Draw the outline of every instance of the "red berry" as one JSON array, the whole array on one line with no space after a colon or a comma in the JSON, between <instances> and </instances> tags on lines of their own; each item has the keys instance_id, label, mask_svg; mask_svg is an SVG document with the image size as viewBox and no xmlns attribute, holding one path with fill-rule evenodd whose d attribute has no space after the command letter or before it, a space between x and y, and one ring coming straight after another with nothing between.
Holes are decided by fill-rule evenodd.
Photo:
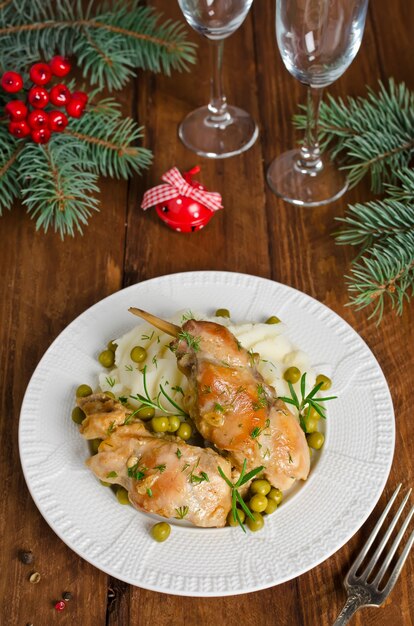
<instances>
[{"instance_id":1,"label":"red berry","mask_svg":"<svg viewBox=\"0 0 414 626\"><path fill-rule=\"evenodd\" d=\"M58 55L58 56L53 57L49 63L52 72L54 76L62 77L66 75L70 72L71 66L68 60L63 57Z\"/></svg>"},{"instance_id":2,"label":"red berry","mask_svg":"<svg viewBox=\"0 0 414 626\"><path fill-rule=\"evenodd\" d=\"M85 105L84 101L76 98L71 98L71 99L66 105L66 110L68 114L72 117L78 118L81 117L85 107Z\"/></svg>"},{"instance_id":3,"label":"red berry","mask_svg":"<svg viewBox=\"0 0 414 626\"><path fill-rule=\"evenodd\" d=\"M62 600L57 602L56 603L54 608L58 611L63 611L65 609L66 605L66 603Z\"/></svg>"},{"instance_id":4,"label":"red berry","mask_svg":"<svg viewBox=\"0 0 414 626\"><path fill-rule=\"evenodd\" d=\"M13 121L19 121L24 119L27 117L28 111L27 107L23 101L19 100L12 100L7 103L5 107L5 112L10 116Z\"/></svg>"},{"instance_id":5,"label":"red berry","mask_svg":"<svg viewBox=\"0 0 414 626\"><path fill-rule=\"evenodd\" d=\"M81 100L86 105L88 101L88 95L84 92L82 91L72 92L72 98L77 100Z\"/></svg>"},{"instance_id":6,"label":"red berry","mask_svg":"<svg viewBox=\"0 0 414 626\"><path fill-rule=\"evenodd\" d=\"M39 110L35 110L30 112L28 116L28 121L27 119L29 125L32 130L37 130L43 128L48 128L48 115L46 112Z\"/></svg>"},{"instance_id":7,"label":"red berry","mask_svg":"<svg viewBox=\"0 0 414 626\"><path fill-rule=\"evenodd\" d=\"M8 71L3 74L1 81L1 84L4 90L9 93L15 93L21 90L23 86L23 81L22 77L19 73L12 71Z\"/></svg>"},{"instance_id":8,"label":"red berry","mask_svg":"<svg viewBox=\"0 0 414 626\"><path fill-rule=\"evenodd\" d=\"M61 132L64 130L68 123L67 116L62 112L56 110L49 113L49 127L52 131Z\"/></svg>"},{"instance_id":9,"label":"red berry","mask_svg":"<svg viewBox=\"0 0 414 626\"><path fill-rule=\"evenodd\" d=\"M22 120L23 121L14 121L10 122L8 129L11 134L17 138L21 138L25 137L30 134L30 128L26 121Z\"/></svg>"},{"instance_id":10,"label":"red berry","mask_svg":"<svg viewBox=\"0 0 414 626\"><path fill-rule=\"evenodd\" d=\"M42 108L46 107L49 101L49 94L45 88L39 86L35 86L30 89L28 94L28 98L29 102L33 107L38 108Z\"/></svg>"},{"instance_id":11,"label":"red berry","mask_svg":"<svg viewBox=\"0 0 414 626\"><path fill-rule=\"evenodd\" d=\"M69 89L63 84L59 84L52 87L50 91L50 102L56 106L62 106L66 105L69 101L71 97Z\"/></svg>"},{"instance_id":12,"label":"red berry","mask_svg":"<svg viewBox=\"0 0 414 626\"><path fill-rule=\"evenodd\" d=\"M44 144L48 142L51 136L51 131L47 128L39 128L41 129L33 130L31 132L31 137L34 142L40 144Z\"/></svg>"},{"instance_id":13,"label":"red berry","mask_svg":"<svg viewBox=\"0 0 414 626\"><path fill-rule=\"evenodd\" d=\"M29 73L31 81L37 85L45 85L51 80L52 76L52 72L49 66L45 63L35 63L31 68Z\"/></svg>"}]
</instances>

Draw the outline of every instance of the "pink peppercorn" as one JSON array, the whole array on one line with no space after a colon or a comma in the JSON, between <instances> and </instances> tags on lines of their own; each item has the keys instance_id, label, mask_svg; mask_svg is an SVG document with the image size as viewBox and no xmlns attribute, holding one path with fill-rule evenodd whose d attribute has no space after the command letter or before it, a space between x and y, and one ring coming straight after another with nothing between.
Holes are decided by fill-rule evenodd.
<instances>
[{"instance_id":1,"label":"pink peppercorn","mask_svg":"<svg viewBox=\"0 0 414 626\"><path fill-rule=\"evenodd\" d=\"M54 607L56 611L63 611L66 607L66 603L62 600L57 602L56 603Z\"/></svg>"}]
</instances>

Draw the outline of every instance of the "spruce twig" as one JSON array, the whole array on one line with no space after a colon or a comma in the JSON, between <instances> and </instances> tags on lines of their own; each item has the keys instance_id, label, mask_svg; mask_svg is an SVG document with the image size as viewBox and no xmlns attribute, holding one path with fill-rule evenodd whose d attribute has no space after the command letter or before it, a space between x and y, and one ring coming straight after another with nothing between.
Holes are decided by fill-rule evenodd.
<instances>
[{"instance_id":1,"label":"spruce twig","mask_svg":"<svg viewBox=\"0 0 414 626\"><path fill-rule=\"evenodd\" d=\"M404 83L396 85L392 78L386 87L381 82L378 94L369 88L367 98L334 99L330 94L325 102L321 105L319 126L320 132L319 136L322 148L332 150L332 158L339 157L342 163L342 168L346 170L350 186L355 186L365 175L370 174L372 190L376 193L383 191L386 183L395 183L397 179L395 172L408 166L414 154L414 92L410 92ZM293 121L298 128L305 128L306 115L296 115Z\"/></svg>"},{"instance_id":2,"label":"spruce twig","mask_svg":"<svg viewBox=\"0 0 414 626\"><path fill-rule=\"evenodd\" d=\"M160 15L151 7L143 6L140 0L115 1L102 4L93 0L86 5L79 0L13 0L0 9L0 67L18 69L27 64L27 58L51 57L54 52L76 57L85 77L100 88L119 89L133 76L138 68L170 74L172 70L186 70L195 60L195 45L187 40L184 23L168 20L160 22ZM20 61L16 51L20 51Z\"/></svg>"}]
</instances>

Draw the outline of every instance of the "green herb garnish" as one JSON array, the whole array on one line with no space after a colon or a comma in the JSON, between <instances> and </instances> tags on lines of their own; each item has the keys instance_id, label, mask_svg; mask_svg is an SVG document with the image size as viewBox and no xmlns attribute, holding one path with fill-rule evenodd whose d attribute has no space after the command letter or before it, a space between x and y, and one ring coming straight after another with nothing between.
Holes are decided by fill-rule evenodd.
<instances>
[{"instance_id":1,"label":"green herb garnish","mask_svg":"<svg viewBox=\"0 0 414 626\"><path fill-rule=\"evenodd\" d=\"M268 403L266 393L264 388L262 384L258 383L257 388L258 399L257 401L253 403L253 411L257 411L263 408L267 407Z\"/></svg>"},{"instance_id":2,"label":"green herb garnish","mask_svg":"<svg viewBox=\"0 0 414 626\"><path fill-rule=\"evenodd\" d=\"M181 450L178 448L177 447L176 453L175 453L178 459L180 459L182 455Z\"/></svg>"},{"instance_id":3,"label":"green herb garnish","mask_svg":"<svg viewBox=\"0 0 414 626\"><path fill-rule=\"evenodd\" d=\"M194 315L192 311L190 310L189 310L184 314L182 315L181 322L182 323L191 319L194 319Z\"/></svg>"},{"instance_id":4,"label":"green herb garnish","mask_svg":"<svg viewBox=\"0 0 414 626\"><path fill-rule=\"evenodd\" d=\"M178 335L178 340L182 340L186 341L187 345L195 351L193 352L198 352L200 348L199 343L200 345L201 338L199 337L195 337L186 331L182 330Z\"/></svg>"},{"instance_id":5,"label":"green herb garnish","mask_svg":"<svg viewBox=\"0 0 414 626\"><path fill-rule=\"evenodd\" d=\"M180 394L184 395L184 392L181 386L177 385L176 386L172 386L171 388L172 390L177 392L178 393L182 393Z\"/></svg>"},{"instance_id":6,"label":"green herb garnish","mask_svg":"<svg viewBox=\"0 0 414 626\"><path fill-rule=\"evenodd\" d=\"M236 520L244 532L246 532L244 525L241 521L237 508L237 504L238 502L246 515L255 521L254 515L247 506L238 490L243 485L250 480L264 469L264 466L260 466L252 470L246 474L247 459L244 459L241 473L236 483L232 483L225 474L220 466L217 467L219 474L231 488L232 504L232 515L235 522Z\"/></svg>"},{"instance_id":7,"label":"green herb garnish","mask_svg":"<svg viewBox=\"0 0 414 626\"><path fill-rule=\"evenodd\" d=\"M109 387L110 386L112 388L114 386L116 382L114 378L110 377L106 377L105 379Z\"/></svg>"},{"instance_id":8,"label":"green herb garnish","mask_svg":"<svg viewBox=\"0 0 414 626\"><path fill-rule=\"evenodd\" d=\"M182 506L175 509L175 510L177 513L176 519L182 519L188 514L189 508L188 506Z\"/></svg>"},{"instance_id":9,"label":"green herb garnish","mask_svg":"<svg viewBox=\"0 0 414 626\"><path fill-rule=\"evenodd\" d=\"M125 365L125 370L128 371L132 372L134 368L133 367L132 365Z\"/></svg>"},{"instance_id":10,"label":"green herb garnish","mask_svg":"<svg viewBox=\"0 0 414 626\"><path fill-rule=\"evenodd\" d=\"M327 419L324 412L326 409L319 403L328 401L337 398L337 396L332 396L321 398L315 398L315 396L318 392L323 384L323 382L317 384L305 397L306 372L302 375L300 383L301 398L300 402L291 382L289 380L288 382L291 398L287 397L279 396L279 399L296 407L299 413L299 419L302 430L306 433L306 426L303 417L306 411L306 416L308 416L312 407L323 419Z\"/></svg>"},{"instance_id":11,"label":"green herb garnish","mask_svg":"<svg viewBox=\"0 0 414 626\"><path fill-rule=\"evenodd\" d=\"M153 338L155 331L151 331L153 332L149 335L144 334L142 335L141 336L141 341L145 341L146 340L150 341Z\"/></svg>"},{"instance_id":12,"label":"green herb garnish","mask_svg":"<svg viewBox=\"0 0 414 626\"><path fill-rule=\"evenodd\" d=\"M160 473L160 474L164 472L166 469L166 464L161 464L159 465L154 467L154 469L158 470Z\"/></svg>"},{"instance_id":13,"label":"green herb garnish","mask_svg":"<svg viewBox=\"0 0 414 626\"><path fill-rule=\"evenodd\" d=\"M148 468L142 467L140 470L139 466L139 462L137 462L137 463L127 469L128 476L133 478L136 480L140 480L144 478L145 476L145 470Z\"/></svg>"},{"instance_id":14,"label":"green herb garnish","mask_svg":"<svg viewBox=\"0 0 414 626\"><path fill-rule=\"evenodd\" d=\"M110 424L107 430L107 434L108 436L114 432L116 428L116 423L114 419Z\"/></svg>"},{"instance_id":15,"label":"green herb garnish","mask_svg":"<svg viewBox=\"0 0 414 626\"><path fill-rule=\"evenodd\" d=\"M147 388L146 371L147 366L145 365L142 370L140 370L143 376L143 383L145 395L138 394L129 396L132 398L139 401L142 405L154 408L154 409L158 410L167 415L176 415L178 414L184 417L190 417L166 392L162 384L158 385L160 390L156 398L157 399L151 399ZM176 410L172 411L167 409L160 403L160 398L163 395Z\"/></svg>"},{"instance_id":16,"label":"green herb garnish","mask_svg":"<svg viewBox=\"0 0 414 626\"><path fill-rule=\"evenodd\" d=\"M151 488L147 488L146 491L146 492L149 497L153 497L153 493Z\"/></svg>"},{"instance_id":17,"label":"green herb garnish","mask_svg":"<svg viewBox=\"0 0 414 626\"><path fill-rule=\"evenodd\" d=\"M118 475L116 471L113 471L109 472L106 476L106 478L116 478Z\"/></svg>"}]
</instances>

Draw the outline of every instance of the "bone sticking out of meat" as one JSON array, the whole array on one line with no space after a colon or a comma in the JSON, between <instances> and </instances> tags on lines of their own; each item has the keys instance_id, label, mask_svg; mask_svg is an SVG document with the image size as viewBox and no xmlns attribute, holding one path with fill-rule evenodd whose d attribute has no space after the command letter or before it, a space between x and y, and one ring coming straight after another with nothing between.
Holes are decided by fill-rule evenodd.
<instances>
[{"instance_id":1,"label":"bone sticking out of meat","mask_svg":"<svg viewBox=\"0 0 414 626\"><path fill-rule=\"evenodd\" d=\"M190 413L201 435L218 449L227 452L229 461L240 471L245 458L249 470L261 465L265 466L264 475L276 488L287 489L297 479L306 479L309 473L310 461L309 450L305 436L297 420L284 403L278 399L275 390L267 385L257 370L251 356L228 329L217 323L191 320L186 322L173 345L176 354L178 366L188 378Z\"/></svg>"},{"instance_id":2,"label":"bone sticking out of meat","mask_svg":"<svg viewBox=\"0 0 414 626\"><path fill-rule=\"evenodd\" d=\"M128 310L133 314L143 319L163 332L172 336L173 337L177 337L181 331L180 327L172 323L162 319L138 308L134 307L130 307Z\"/></svg>"},{"instance_id":3,"label":"bone sticking out of meat","mask_svg":"<svg viewBox=\"0 0 414 626\"><path fill-rule=\"evenodd\" d=\"M231 477L231 464L212 450L189 445L175 436L161 437L151 435L139 422L120 427L100 444L98 453L87 460L87 464L97 477L103 481L121 485L127 490L131 504L139 510L169 518L183 519L201 527L223 527L231 507L231 497L230 488L218 473L219 466L227 477Z\"/></svg>"}]
</instances>

